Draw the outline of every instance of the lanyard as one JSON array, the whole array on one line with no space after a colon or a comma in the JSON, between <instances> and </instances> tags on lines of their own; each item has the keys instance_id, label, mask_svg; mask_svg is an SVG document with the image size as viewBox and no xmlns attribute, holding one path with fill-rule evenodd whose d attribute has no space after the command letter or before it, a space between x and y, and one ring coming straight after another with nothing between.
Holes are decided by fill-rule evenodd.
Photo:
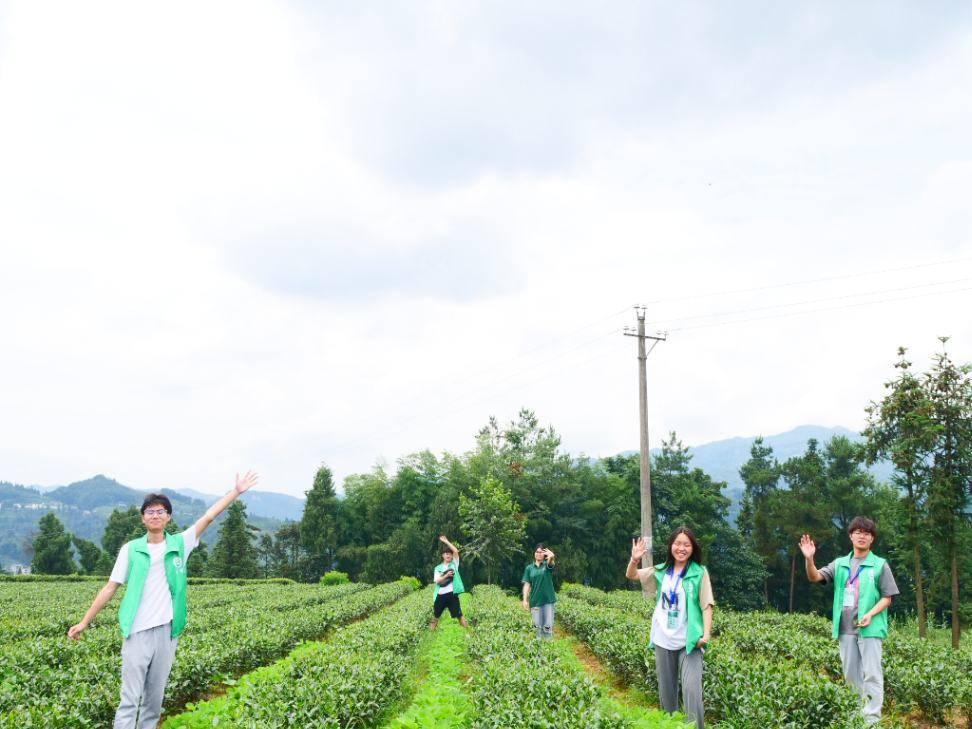
<instances>
[{"instance_id":1,"label":"lanyard","mask_svg":"<svg viewBox=\"0 0 972 729\"><path fill-rule=\"evenodd\" d=\"M672 607L678 607L678 587L680 582L684 577L687 571L687 564L675 580L674 585L667 595L669 604ZM674 578L674 566L665 573L670 578Z\"/></svg>"},{"instance_id":2,"label":"lanyard","mask_svg":"<svg viewBox=\"0 0 972 729\"><path fill-rule=\"evenodd\" d=\"M864 564L860 564L857 569L856 573L852 577L848 579L847 585L851 586L853 587L855 582L857 581L862 570L865 565Z\"/></svg>"}]
</instances>

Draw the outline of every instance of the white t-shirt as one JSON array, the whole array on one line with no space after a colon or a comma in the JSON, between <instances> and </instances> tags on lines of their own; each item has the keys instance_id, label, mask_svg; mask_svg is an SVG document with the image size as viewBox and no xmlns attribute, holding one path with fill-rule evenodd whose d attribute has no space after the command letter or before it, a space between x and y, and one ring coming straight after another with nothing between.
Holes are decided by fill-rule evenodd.
<instances>
[{"instance_id":1,"label":"white t-shirt","mask_svg":"<svg viewBox=\"0 0 972 729\"><path fill-rule=\"evenodd\" d=\"M169 623L173 620L173 607L163 560L166 545L164 541L157 544L147 543L150 560L149 571L143 589L139 606L132 625L131 634ZM122 546L108 580L121 584L126 584L129 568L129 547L131 541ZM184 559L188 560L190 553L198 544L194 525L181 533L184 541Z\"/></svg>"},{"instance_id":2,"label":"white t-shirt","mask_svg":"<svg viewBox=\"0 0 972 729\"><path fill-rule=\"evenodd\" d=\"M686 598L683 583L678 574L665 574L662 580L661 591L657 597L657 601L653 615L650 639L654 645L668 650L679 650L686 647L687 639L687 623ZM677 606L670 606L668 602L668 596L674 590L677 595ZM675 610L677 609L677 617L671 623L669 619L669 609L673 610L672 616L676 616Z\"/></svg>"},{"instance_id":3,"label":"white t-shirt","mask_svg":"<svg viewBox=\"0 0 972 729\"><path fill-rule=\"evenodd\" d=\"M454 559L447 565L441 564L436 566L434 572L436 575L441 574L450 569L457 571L459 566L458 559ZM448 584L443 586L439 586L438 589L437 594L441 595L454 592L454 581L450 580Z\"/></svg>"}]
</instances>

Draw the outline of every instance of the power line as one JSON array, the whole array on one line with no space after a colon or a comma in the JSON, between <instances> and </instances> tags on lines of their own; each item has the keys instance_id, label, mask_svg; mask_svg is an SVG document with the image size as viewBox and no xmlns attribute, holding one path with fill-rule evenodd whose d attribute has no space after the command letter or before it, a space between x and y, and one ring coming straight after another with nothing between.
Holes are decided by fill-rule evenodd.
<instances>
[{"instance_id":1,"label":"power line","mask_svg":"<svg viewBox=\"0 0 972 729\"><path fill-rule=\"evenodd\" d=\"M972 257L960 257L941 261L921 263L875 271L867 271L841 275L793 281L747 288L733 289L657 299L649 302L651 304L657 304L744 293L756 292L781 288L842 280L900 272L972 261Z\"/></svg>"},{"instance_id":2,"label":"power line","mask_svg":"<svg viewBox=\"0 0 972 729\"><path fill-rule=\"evenodd\" d=\"M972 291L972 286L948 291L935 291L900 297L893 297L881 300L857 302L840 306L829 307L793 312L785 312L758 317L728 321L710 322L691 326L676 328L669 331L687 331L718 326L740 324L759 321L818 313L843 310L852 308L904 301L935 296L939 296Z\"/></svg>"},{"instance_id":3,"label":"power line","mask_svg":"<svg viewBox=\"0 0 972 729\"><path fill-rule=\"evenodd\" d=\"M705 314L658 320L651 323L656 326L667 323L737 315L790 307L807 305L826 302L871 296L930 287L949 285L969 281L970 277L962 278L916 285L851 294L799 301L725 312L716 312Z\"/></svg>"}]
</instances>

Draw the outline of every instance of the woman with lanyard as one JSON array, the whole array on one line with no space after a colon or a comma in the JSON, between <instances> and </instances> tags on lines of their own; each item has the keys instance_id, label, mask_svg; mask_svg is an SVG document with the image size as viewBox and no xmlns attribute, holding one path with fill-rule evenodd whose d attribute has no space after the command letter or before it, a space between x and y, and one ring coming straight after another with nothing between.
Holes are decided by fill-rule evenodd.
<instances>
[{"instance_id":1,"label":"woman with lanyard","mask_svg":"<svg viewBox=\"0 0 972 729\"><path fill-rule=\"evenodd\" d=\"M679 711L679 684L681 684L682 711L701 729L705 725L702 692L703 648L710 640L714 600L707 570L701 564L702 550L692 530L679 526L668 539L666 561L653 567L639 568L640 561L648 549L645 538L634 540L626 573L629 579L642 581L643 586L648 580L655 579L657 599L652 619L650 640L654 649L660 703L663 710L671 712Z\"/></svg>"}]
</instances>

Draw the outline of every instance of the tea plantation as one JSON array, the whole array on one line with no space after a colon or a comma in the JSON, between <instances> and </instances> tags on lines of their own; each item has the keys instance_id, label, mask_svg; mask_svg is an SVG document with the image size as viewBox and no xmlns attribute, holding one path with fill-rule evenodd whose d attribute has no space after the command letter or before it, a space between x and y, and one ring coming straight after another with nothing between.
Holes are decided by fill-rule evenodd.
<instances>
[{"instance_id":1,"label":"tea plantation","mask_svg":"<svg viewBox=\"0 0 972 729\"><path fill-rule=\"evenodd\" d=\"M180 643L166 694L164 727L350 727L503 729L517 727L675 729L686 724L655 709L654 659L647 645L650 611L638 592L606 592L565 584L557 603L557 639L545 643L534 639L529 617L515 598L494 587L478 586L462 600L473 627L466 632L448 617L430 633L431 594L411 579L386 584L300 585L284 581L216 582L190 585L190 624ZM79 643L66 639L66 629L84 613L101 581L0 581L0 727L110 727L118 696L121 638L114 621L118 600L97 619ZM706 653L705 698L709 726L729 728L851 729L860 725L856 698L842 683L836 643L830 639L828 621L814 616L717 611L712 646ZM883 727L967 726L972 697L972 650L957 650L894 629L885 644L886 714Z\"/></svg>"}]
</instances>

